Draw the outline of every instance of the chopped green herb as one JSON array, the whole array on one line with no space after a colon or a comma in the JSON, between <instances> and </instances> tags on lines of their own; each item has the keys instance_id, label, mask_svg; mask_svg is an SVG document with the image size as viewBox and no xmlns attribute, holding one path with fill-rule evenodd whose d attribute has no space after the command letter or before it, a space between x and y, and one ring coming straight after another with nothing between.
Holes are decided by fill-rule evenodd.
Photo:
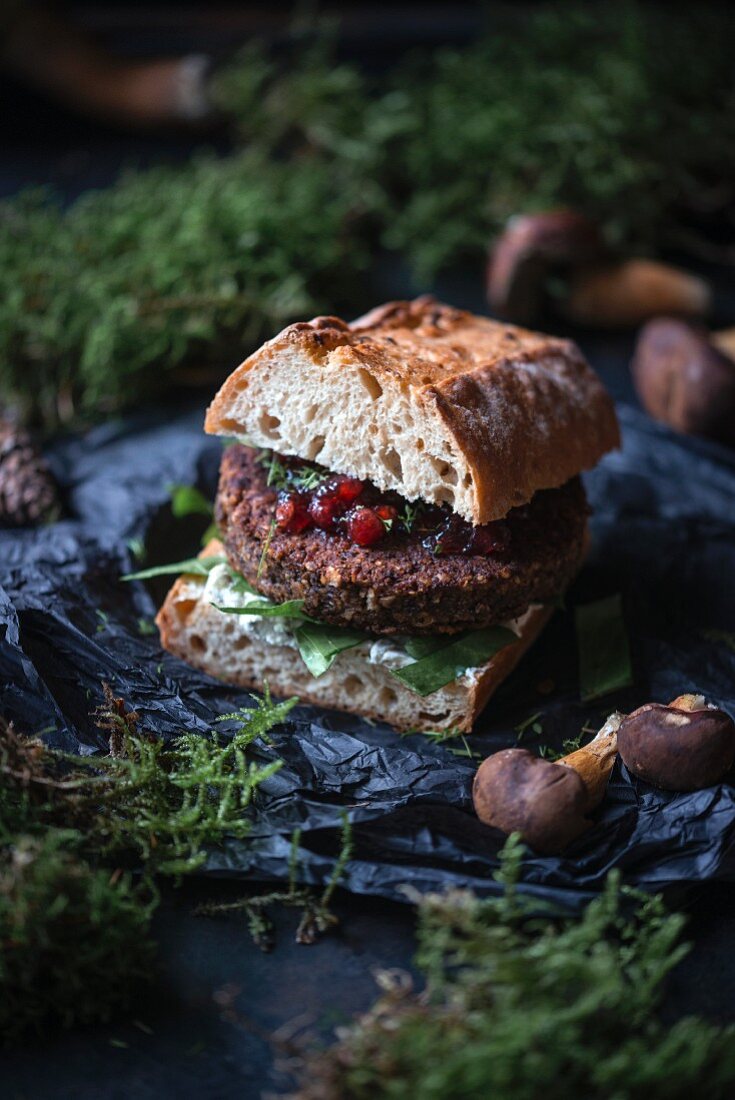
<instances>
[{"instance_id":1,"label":"chopped green herb","mask_svg":"<svg viewBox=\"0 0 735 1100\"><path fill-rule=\"evenodd\" d=\"M405 502L402 510L398 516L398 521L403 525L407 532L411 532L421 512L425 506L420 500L416 502Z\"/></svg>"},{"instance_id":2,"label":"chopped green herb","mask_svg":"<svg viewBox=\"0 0 735 1100\"><path fill-rule=\"evenodd\" d=\"M582 746L582 734L572 738L565 739L562 743L562 749L558 750L548 745L539 746L538 753L544 758L552 762L555 762L576 751Z\"/></svg>"},{"instance_id":3,"label":"chopped green herb","mask_svg":"<svg viewBox=\"0 0 735 1100\"><path fill-rule=\"evenodd\" d=\"M124 581L144 580L159 576L172 575L187 575L206 576L216 565L227 564L227 558L223 555L214 555L200 558L191 558L178 562L149 568L135 573L123 575L120 579Z\"/></svg>"},{"instance_id":4,"label":"chopped green herb","mask_svg":"<svg viewBox=\"0 0 735 1100\"><path fill-rule=\"evenodd\" d=\"M517 737L517 742L521 741L526 731L531 728L534 733L542 733L542 725L538 720L541 715L541 711L530 716L514 727Z\"/></svg>"},{"instance_id":5,"label":"chopped green herb","mask_svg":"<svg viewBox=\"0 0 735 1100\"><path fill-rule=\"evenodd\" d=\"M630 685L632 681L632 674L628 639L623 615L621 595L616 595L575 607L575 617L579 662L580 688L582 701L588 702Z\"/></svg>"},{"instance_id":6,"label":"chopped green herb","mask_svg":"<svg viewBox=\"0 0 735 1100\"><path fill-rule=\"evenodd\" d=\"M263 599L254 601L245 606L226 606L213 603L212 606L223 613L241 615L254 615L264 617L295 619L304 619L303 606L303 599L290 600L280 604L274 604L267 600Z\"/></svg>"},{"instance_id":7,"label":"chopped green herb","mask_svg":"<svg viewBox=\"0 0 735 1100\"><path fill-rule=\"evenodd\" d=\"M109 615L105 612L99 609L96 609L96 614L98 617L99 621L96 628L96 633L101 633L107 628L109 621Z\"/></svg>"},{"instance_id":8,"label":"chopped green herb","mask_svg":"<svg viewBox=\"0 0 735 1100\"><path fill-rule=\"evenodd\" d=\"M296 629L295 635L301 657L312 676L319 677L330 668L338 654L365 641L366 634L320 623L306 622Z\"/></svg>"},{"instance_id":9,"label":"chopped green herb","mask_svg":"<svg viewBox=\"0 0 735 1100\"><path fill-rule=\"evenodd\" d=\"M213 539L220 539L220 532L217 524L214 520L205 530L201 537L201 546L204 547Z\"/></svg>"},{"instance_id":10,"label":"chopped green herb","mask_svg":"<svg viewBox=\"0 0 735 1100\"><path fill-rule=\"evenodd\" d=\"M392 674L411 690L422 696L431 694L454 680L467 669L482 666L497 652L517 640L517 636L507 628L497 626L467 633L429 652L412 663L401 668L391 670ZM425 644L437 641L427 639ZM414 650L417 639L413 640Z\"/></svg>"},{"instance_id":11,"label":"chopped green herb","mask_svg":"<svg viewBox=\"0 0 735 1100\"><path fill-rule=\"evenodd\" d=\"M259 580L265 567L267 556L274 533L276 529L276 521L275 517L270 522L267 534L263 545L256 576Z\"/></svg>"},{"instance_id":12,"label":"chopped green herb","mask_svg":"<svg viewBox=\"0 0 735 1100\"><path fill-rule=\"evenodd\" d=\"M261 450L256 456L257 461L267 471L267 486L279 489L296 489L302 491L308 491L317 487L332 476L330 472L314 466L303 463L297 463L286 465L274 452L267 450Z\"/></svg>"},{"instance_id":13,"label":"chopped green herb","mask_svg":"<svg viewBox=\"0 0 735 1100\"><path fill-rule=\"evenodd\" d=\"M128 540L127 545L135 561L141 564L145 560L146 554L146 550L143 538L137 537Z\"/></svg>"},{"instance_id":14,"label":"chopped green herb","mask_svg":"<svg viewBox=\"0 0 735 1100\"><path fill-rule=\"evenodd\" d=\"M149 636L157 633L157 629L154 623L142 616L138 621L138 631L141 636Z\"/></svg>"}]
</instances>

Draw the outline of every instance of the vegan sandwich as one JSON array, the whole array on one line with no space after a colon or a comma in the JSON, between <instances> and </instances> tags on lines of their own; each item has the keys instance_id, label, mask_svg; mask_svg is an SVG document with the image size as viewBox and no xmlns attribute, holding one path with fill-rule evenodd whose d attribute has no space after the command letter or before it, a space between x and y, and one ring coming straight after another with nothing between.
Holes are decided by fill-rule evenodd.
<instances>
[{"instance_id":1,"label":"vegan sandwich","mask_svg":"<svg viewBox=\"0 0 735 1100\"><path fill-rule=\"evenodd\" d=\"M620 442L612 400L573 343L498 323L421 297L380 307L351 324L330 316L291 325L239 366L226 381L206 414L206 431L236 440L223 453L216 507L220 537L203 550L195 571L177 579L157 617L163 647L213 676L255 690L267 682L272 692L378 719L404 730L469 730L488 699L539 633L584 558L589 510L579 475Z\"/></svg>"}]
</instances>

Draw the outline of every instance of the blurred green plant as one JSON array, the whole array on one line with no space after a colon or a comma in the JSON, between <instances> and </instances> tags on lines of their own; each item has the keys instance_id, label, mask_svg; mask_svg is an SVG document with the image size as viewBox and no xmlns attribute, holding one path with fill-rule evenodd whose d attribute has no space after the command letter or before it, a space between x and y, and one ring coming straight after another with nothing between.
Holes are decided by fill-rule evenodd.
<instances>
[{"instance_id":1,"label":"blurred green plant","mask_svg":"<svg viewBox=\"0 0 735 1100\"><path fill-rule=\"evenodd\" d=\"M157 876L181 876L200 868L208 850L230 837L246 839L252 826L248 809L256 790L282 766L279 759L259 760L255 743L268 744L268 732L287 717L296 699L275 703L268 696L224 718L236 727L233 734L185 735L165 743L138 730L138 717L106 687L105 702L95 716L100 729L109 733L109 755L82 758L54 751L2 724L0 731L0 1042L52 1020L63 1024L103 1018L128 1005L143 981L150 978L155 954L149 926L158 903ZM289 866L289 904L303 907L303 942L310 942L336 922L328 906L351 851L349 823L345 821L342 846L326 889L319 898L295 884L298 836L294 838ZM248 905L260 914L259 932L267 923L265 908L283 897L271 891L263 900L248 898Z\"/></svg>"},{"instance_id":2,"label":"blurred green plant","mask_svg":"<svg viewBox=\"0 0 735 1100\"><path fill-rule=\"evenodd\" d=\"M250 152L223 159L201 158L180 169L161 168L127 176L108 190L88 193L65 212L46 195L35 192L0 205L0 388L4 401L17 404L27 419L51 426L114 412L159 391L175 377L187 381L186 370L198 378L207 366L219 379L243 353L296 316L309 316L344 298L352 273L359 270L363 258L349 226L354 197L334 188L334 174L324 161L307 157L297 169Z\"/></svg>"},{"instance_id":3,"label":"blurred green plant","mask_svg":"<svg viewBox=\"0 0 735 1100\"><path fill-rule=\"evenodd\" d=\"M156 900L144 887L132 883L131 875L95 866L78 854L78 833L53 828L43 835L0 834L0 1044L41 1023L56 1022L66 1025L107 1017L128 1005L137 988L148 979L155 954L150 935L150 921Z\"/></svg>"},{"instance_id":4,"label":"blurred green plant","mask_svg":"<svg viewBox=\"0 0 735 1100\"><path fill-rule=\"evenodd\" d=\"M238 358L289 320L323 311L349 311L368 305L358 277L369 259L385 248L403 256L423 284L457 262L480 264L492 237L512 213L569 204L600 220L612 245L624 250L714 247L696 235L699 225L732 206L735 174L735 69L731 62L732 13L723 5L694 9L573 3L529 13L503 9L480 39L465 47L418 52L381 78L367 79L354 64L334 61L334 29L295 38L292 53L275 61L262 44L252 43L214 79L213 100L230 118L241 152L128 175L106 191L90 193L64 212L46 194L27 194L0 206L0 387L4 400L46 427L103 416L210 368L213 381L223 377Z\"/></svg>"},{"instance_id":5,"label":"blurred green plant","mask_svg":"<svg viewBox=\"0 0 735 1100\"><path fill-rule=\"evenodd\" d=\"M501 854L503 895L483 902L467 890L417 897L419 919L417 965L425 981L425 990L416 993L408 976L390 972L377 976L384 994L364 1016L341 1030L335 1046L305 1057L300 1075L301 1100L356 1100L413 1096L426 1100L474 1100L477 1096L502 1100L589 1100L727 1100L735 1084L735 1027L717 1027L692 1016L667 1026L659 1016L665 978L689 950L680 940L684 918L667 913L660 899L621 888L617 874L610 875L604 892L577 917L539 915L539 905L518 892L522 848L512 837Z\"/></svg>"},{"instance_id":6,"label":"blurred green plant","mask_svg":"<svg viewBox=\"0 0 735 1100\"><path fill-rule=\"evenodd\" d=\"M601 222L611 245L633 251L694 244L687 220L717 207L724 212L735 195L735 78L725 28L734 26L724 9L669 10L638 5L566 5L499 21L493 30L467 49L446 49L412 60L395 75L391 92L370 106L366 132L381 135L376 173L385 183L384 244L408 254L423 279L458 259L481 260L492 237L514 213L565 205L578 208Z\"/></svg>"}]
</instances>

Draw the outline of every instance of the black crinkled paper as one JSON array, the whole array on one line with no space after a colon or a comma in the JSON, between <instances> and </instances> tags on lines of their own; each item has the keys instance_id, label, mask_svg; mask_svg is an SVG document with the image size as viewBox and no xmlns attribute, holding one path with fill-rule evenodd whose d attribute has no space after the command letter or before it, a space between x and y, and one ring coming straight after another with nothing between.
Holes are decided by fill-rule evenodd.
<instances>
[{"instance_id":1,"label":"black crinkled paper","mask_svg":"<svg viewBox=\"0 0 735 1100\"><path fill-rule=\"evenodd\" d=\"M107 747L90 716L101 700L101 682L106 681L141 715L143 727L168 738L184 730L206 732L217 716L249 701L246 694L220 684L161 651L156 635L141 633L140 619L151 621L168 580L150 586L121 583L119 576L135 567L128 541L145 538L149 565L184 558L197 551L197 525L170 516L169 484L196 484L213 496L221 446L203 435L201 410L167 422L150 415L116 423L56 446L50 458L64 490L67 519L38 531L0 532L0 710L20 728L67 750L90 753ZM594 510L591 558L567 598L568 606L621 591L631 643L635 686L595 704L580 703L572 612L559 610L540 640L490 704L468 744L482 755L516 743L515 727L538 711L543 733L524 732L522 744L532 749L546 743L556 747L586 726L598 727L608 712L696 690L735 714L735 650L715 632L734 629L735 615L735 457L711 445L674 436L628 407L620 408L625 446L585 479ZM257 795L252 836L211 853L204 872L260 879L284 876L291 831L301 827L302 877L314 883L325 881L334 863L343 810L354 824L355 854L342 881L351 891L400 898L407 883L422 891L465 885L485 895L498 889L492 878L502 838L474 818L469 795L476 762L422 736L404 737L352 717L302 706L258 753L286 761ZM540 898L572 906L599 890L609 869L619 867L628 883L655 889L735 877L735 788L729 783L690 794L667 794L633 781L618 762L596 825L562 857L526 856L523 875L526 888ZM544 681L555 684L548 696L538 692Z\"/></svg>"}]
</instances>

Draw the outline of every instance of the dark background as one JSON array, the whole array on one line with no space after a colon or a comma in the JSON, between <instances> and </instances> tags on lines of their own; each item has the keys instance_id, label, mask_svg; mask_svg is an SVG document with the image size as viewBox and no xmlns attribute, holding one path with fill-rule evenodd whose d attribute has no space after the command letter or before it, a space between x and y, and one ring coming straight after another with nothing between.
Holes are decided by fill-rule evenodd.
<instances>
[{"instance_id":1,"label":"dark background","mask_svg":"<svg viewBox=\"0 0 735 1100\"><path fill-rule=\"evenodd\" d=\"M372 973L375 967L410 967L413 944L413 910L383 901L337 894L340 929L313 947L298 947L292 940L298 918L288 913L277 914L278 943L272 956L259 952L239 919L209 920L192 916L192 907L203 899L242 896L242 886L190 882L168 891L154 928L160 944L160 971L147 1001L136 1008L133 1019L64 1034L47 1034L0 1056L0 1094L15 1097L248 1097L282 1089L289 1081L274 1065L280 1053L271 1036L295 1020L301 1029L329 1034L330 1029L370 1003L375 991ZM105 123L74 111L5 70L0 76L0 96L6 108L0 117L0 195L7 196L28 185L51 184L68 202L85 189L110 183L123 167L182 160L198 145L227 149L227 133L217 128L204 133L160 129L145 132ZM137 58L193 52L207 53L217 64L251 34L267 34L276 49L287 34L294 5L188 4L128 0L124 3L58 3L53 8L117 54ZM668 1017L695 1011L720 1020L735 1019L735 968L731 947L735 934L735 905L730 888L717 885L685 900L695 950L671 977L665 1010ZM378 71L413 45L465 40L479 28L481 13L478 4L373 4L326 8L341 15L341 53ZM634 337L576 333L581 345L618 400L635 402L627 368ZM477 272L465 272L434 288L454 304L482 311L485 303ZM728 272L710 269L722 293L721 323L735 323L734 285ZM393 272L383 297L399 294L401 274Z\"/></svg>"}]
</instances>

